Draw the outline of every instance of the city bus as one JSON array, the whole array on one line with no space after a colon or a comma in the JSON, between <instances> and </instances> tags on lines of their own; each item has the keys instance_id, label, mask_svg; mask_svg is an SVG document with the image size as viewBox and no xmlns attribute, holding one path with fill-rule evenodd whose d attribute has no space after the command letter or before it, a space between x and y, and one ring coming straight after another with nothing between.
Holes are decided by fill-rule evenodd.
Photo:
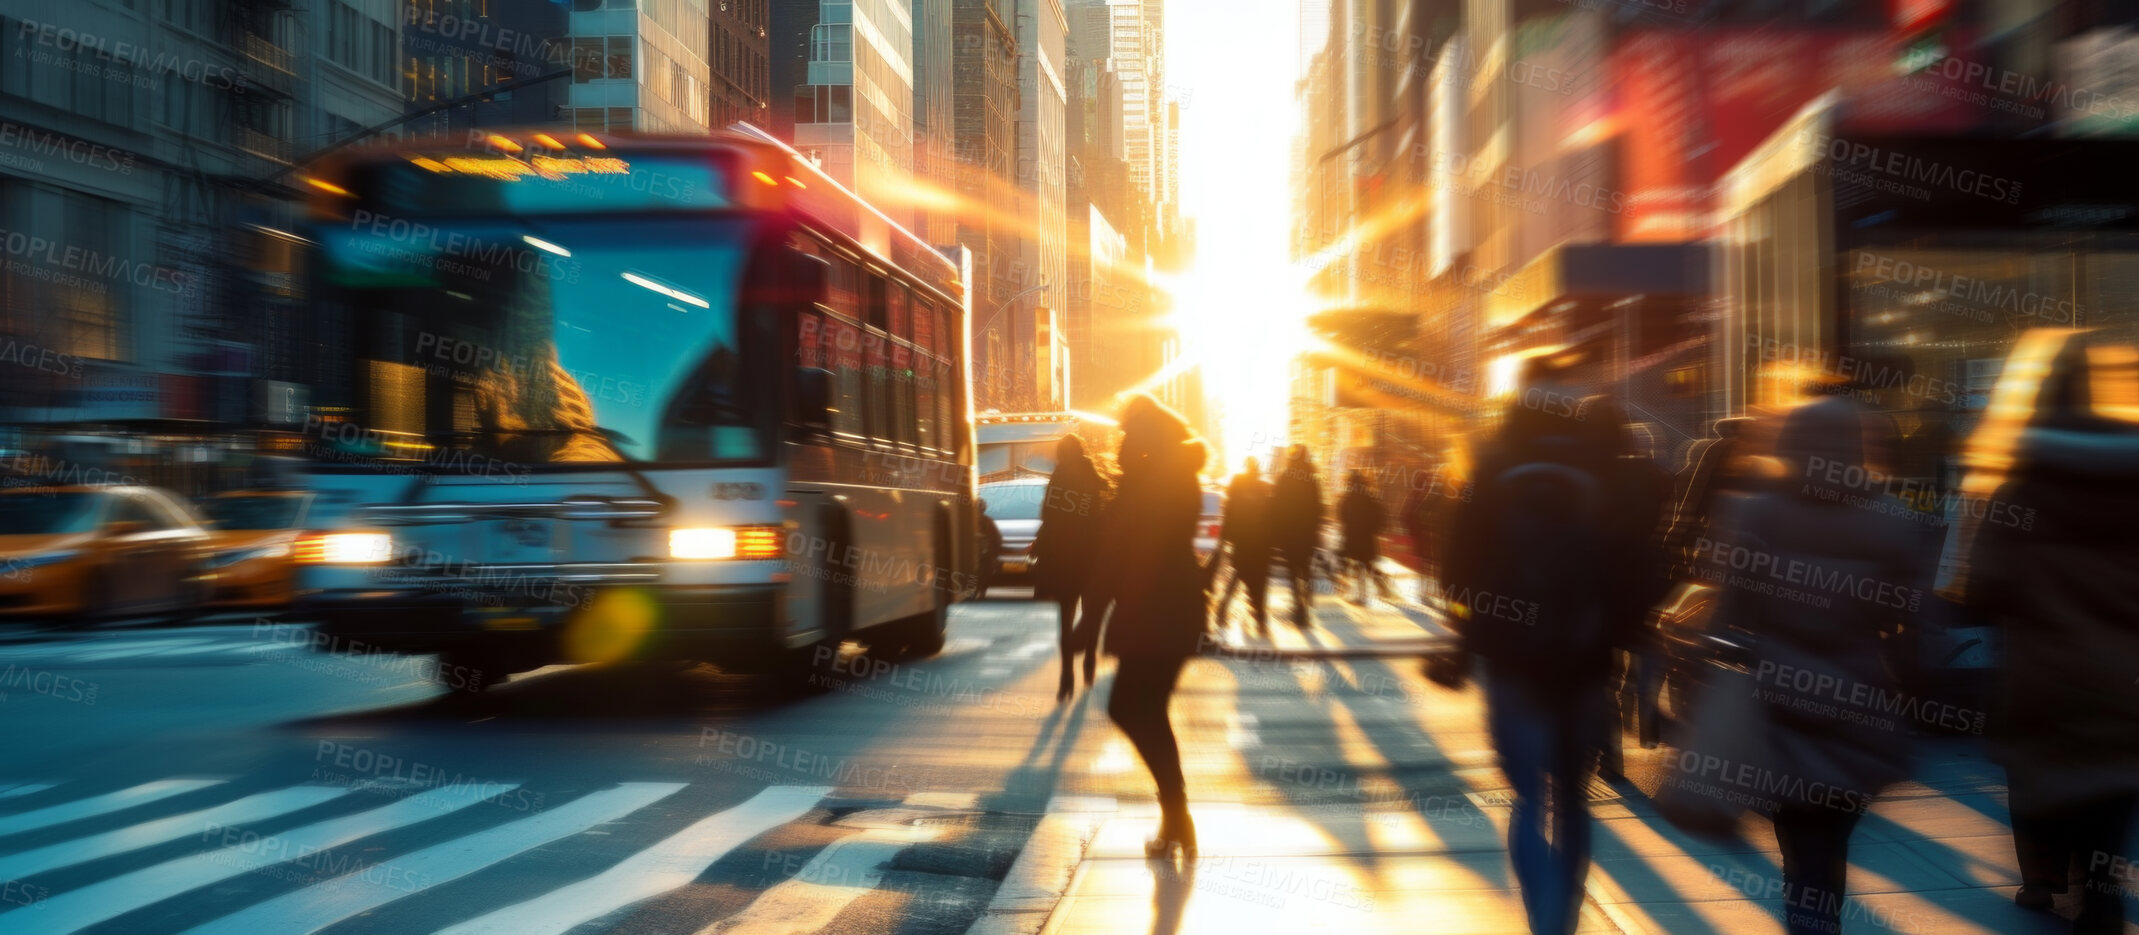
<instances>
[{"instance_id":1,"label":"city bus","mask_svg":"<svg viewBox=\"0 0 2139 935\"><path fill-rule=\"evenodd\" d=\"M294 619L315 622L314 645L330 651L437 654L440 681L472 691L541 665L643 659L691 660L816 683L848 640L899 656L928 656L943 647L947 611L977 561L965 253L951 260L771 137L741 125L709 136L671 137L529 131L383 144L336 157L309 171L303 332L293 351L312 380L303 447L316 507L293 552L299 569Z\"/></svg>"}]
</instances>

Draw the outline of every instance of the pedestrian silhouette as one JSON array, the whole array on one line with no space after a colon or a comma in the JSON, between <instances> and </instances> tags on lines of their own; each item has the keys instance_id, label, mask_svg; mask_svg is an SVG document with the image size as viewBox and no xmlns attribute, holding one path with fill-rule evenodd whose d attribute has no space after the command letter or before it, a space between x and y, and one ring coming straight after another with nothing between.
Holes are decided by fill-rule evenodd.
<instances>
[{"instance_id":1,"label":"pedestrian silhouette","mask_svg":"<svg viewBox=\"0 0 2139 935\"><path fill-rule=\"evenodd\" d=\"M1373 490L1365 473L1354 470L1349 475L1347 492L1339 503L1339 515L1342 538L1340 553L1348 583L1355 583L1358 589L1357 602L1366 604L1380 580L1378 538L1386 523L1386 510L1379 496Z\"/></svg>"},{"instance_id":2,"label":"pedestrian silhouette","mask_svg":"<svg viewBox=\"0 0 2139 935\"><path fill-rule=\"evenodd\" d=\"M1908 724L1886 702L1903 697L1890 648L1910 629L1927 593L1933 554L1930 528L1910 520L1907 508L1877 487L1868 452L1885 446L1890 425L1846 398L1830 397L1799 406L1783 418L1774 456L1789 471L1789 481L1731 504L1715 518L1710 537L1696 545L1697 562L1727 571L1714 622L1746 632L1753 642L1752 691L1759 702L1747 707L1757 722L1738 726L1736 733L1759 735L1758 754L1746 756L1756 775L1790 777L1789 782L1758 782L1737 791L1758 794L1757 808L1769 814L1782 856L1786 929L1792 933L1839 932L1851 833L1878 791L1907 775ZM1703 777L1731 788L1730 775ZM1697 742L1686 753L1712 754Z\"/></svg>"},{"instance_id":3,"label":"pedestrian silhouette","mask_svg":"<svg viewBox=\"0 0 2139 935\"><path fill-rule=\"evenodd\" d=\"M1993 702L1992 748L2007 770L2012 825L2023 884L2015 902L2047 912L2077 863L2083 887L2074 933L2122 932L2128 878L2116 872L2129 853L2127 835L2139 796L2139 687L2132 662L2139 659L2139 469L2139 426L2101 413L2092 398L2087 342L2072 331L2041 329L2024 336L2007 363L1986 415L1967 445L1962 534L1973 543L1966 550L1965 595L1968 607L2001 625L2008 635L2004 667Z\"/></svg>"},{"instance_id":4,"label":"pedestrian silhouette","mask_svg":"<svg viewBox=\"0 0 2139 935\"><path fill-rule=\"evenodd\" d=\"M1146 846L1152 856L1196 855L1196 840L1175 733L1168 716L1168 704L1186 661L1197 651L1203 632L1205 610L1201 571L1193 545L1203 506L1199 475L1208 454L1202 441L1194 437L1183 418L1144 395L1132 398L1122 417L1118 491L1106 514L1106 553L1098 572L1115 606L1104 637L1104 650L1118 661L1107 712L1141 755L1156 784L1162 820L1156 836Z\"/></svg>"},{"instance_id":5,"label":"pedestrian silhouette","mask_svg":"<svg viewBox=\"0 0 2139 935\"><path fill-rule=\"evenodd\" d=\"M1242 471L1228 483L1221 535L1221 549L1228 549L1232 576L1216 605L1215 618L1222 626L1235 588L1245 589L1250 613L1256 630L1263 635L1269 634L1266 604L1271 558L1270 502L1271 487L1260 475L1260 466L1255 458L1246 458Z\"/></svg>"},{"instance_id":6,"label":"pedestrian silhouette","mask_svg":"<svg viewBox=\"0 0 2139 935\"><path fill-rule=\"evenodd\" d=\"M1055 448L1056 465L1048 483L1040 514L1041 522L1033 546L1036 599L1057 603L1060 667L1058 702L1074 694L1073 659L1082 652L1084 682L1088 688L1095 678L1098 635L1105 608L1086 598L1094 557L1099 548L1099 517L1105 500L1111 492L1109 482L1099 474L1078 435L1064 435Z\"/></svg>"},{"instance_id":7,"label":"pedestrian silhouette","mask_svg":"<svg viewBox=\"0 0 2139 935\"><path fill-rule=\"evenodd\" d=\"M1274 548L1285 566L1293 599L1296 626L1305 631L1312 625L1313 582L1315 558L1319 545L1324 505L1316 468L1305 446L1295 443L1287 453L1282 471L1273 487L1270 509Z\"/></svg>"},{"instance_id":8,"label":"pedestrian silhouette","mask_svg":"<svg viewBox=\"0 0 2139 935\"><path fill-rule=\"evenodd\" d=\"M1448 534L1447 597L1459 636L1460 660L1435 674L1458 684L1474 655L1483 665L1489 731L1515 799L1508 846L1532 932L1563 935L1574 930L1588 865L1590 832L1585 792L1599 743L1609 731L1608 683L1616 650L1629 642L1663 581L1659 529L1663 506L1661 489L1626 452L1629 433L1613 405L1575 406L1575 394L1535 367L1496 433L1475 457L1476 489L1458 505Z\"/></svg>"},{"instance_id":9,"label":"pedestrian silhouette","mask_svg":"<svg viewBox=\"0 0 2139 935\"><path fill-rule=\"evenodd\" d=\"M1677 499L1667 537L1667 549L1674 564L1674 578L1687 581L1693 578L1693 546L1708 535L1713 513L1718 505L1728 501L1731 494L1745 490L1745 482L1729 469L1732 459L1743 456L1745 446L1741 430L1752 420L1744 417L1719 419L1712 425L1716 436L1695 442L1688 451L1685 464L1676 477Z\"/></svg>"}]
</instances>

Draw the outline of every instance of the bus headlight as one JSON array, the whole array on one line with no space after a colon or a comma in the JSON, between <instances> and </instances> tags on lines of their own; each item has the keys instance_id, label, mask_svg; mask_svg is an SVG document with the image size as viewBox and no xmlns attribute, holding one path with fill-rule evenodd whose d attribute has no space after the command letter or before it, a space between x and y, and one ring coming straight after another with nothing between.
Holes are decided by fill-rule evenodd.
<instances>
[{"instance_id":1,"label":"bus headlight","mask_svg":"<svg viewBox=\"0 0 2139 935\"><path fill-rule=\"evenodd\" d=\"M384 564L392 558L392 540L388 534L372 532L340 532L336 533L311 533L298 538L295 549L295 561L304 564Z\"/></svg>"},{"instance_id":2,"label":"bus headlight","mask_svg":"<svg viewBox=\"0 0 2139 935\"><path fill-rule=\"evenodd\" d=\"M778 558L781 553L780 539L782 527L775 525L750 525L752 526L675 528L670 530L669 547L671 558L682 560L761 560Z\"/></svg>"}]
</instances>

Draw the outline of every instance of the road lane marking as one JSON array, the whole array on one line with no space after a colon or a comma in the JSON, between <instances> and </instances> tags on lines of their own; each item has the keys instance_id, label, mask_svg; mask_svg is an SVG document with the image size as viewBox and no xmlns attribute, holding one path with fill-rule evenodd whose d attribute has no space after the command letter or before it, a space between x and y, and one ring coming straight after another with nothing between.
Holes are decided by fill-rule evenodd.
<instances>
[{"instance_id":1,"label":"road lane marking","mask_svg":"<svg viewBox=\"0 0 2139 935\"><path fill-rule=\"evenodd\" d=\"M503 935L559 935L587 922L692 882L717 860L754 837L808 812L832 788L776 786L763 790L748 801L704 819L595 876L442 930L438 935L475 935L482 932Z\"/></svg>"},{"instance_id":2,"label":"road lane marking","mask_svg":"<svg viewBox=\"0 0 2139 935\"><path fill-rule=\"evenodd\" d=\"M24 783L15 785L0 792L0 799L20 797L34 794L48 789L55 788L57 784L53 783Z\"/></svg>"},{"instance_id":3,"label":"road lane marking","mask_svg":"<svg viewBox=\"0 0 2139 935\"><path fill-rule=\"evenodd\" d=\"M0 879L21 879L39 873L176 840L198 832L211 825L229 826L272 818L328 801L349 792L344 787L302 785L252 795L223 805L151 821L0 857Z\"/></svg>"},{"instance_id":4,"label":"road lane marking","mask_svg":"<svg viewBox=\"0 0 2139 935\"><path fill-rule=\"evenodd\" d=\"M435 789L370 810L328 820L219 849L176 859L49 897L34 908L7 914L10 935L57 935L82 929L207 885L384 832L434 818L518 788L518 782L447 787Z\"/></svg>"},{"instance_id":5,"label":"road lane marking","mask_svg":"<svg viewBox=\"0 0 2139 935\"><path fill-rule=\"evenodd\" d=\"M91 660L109 654L131 654L163 647L198 644L205 641L196 637L170 639L117 639L45 642L22 647L0 648L0 658L23 658L46 657L76 660Z\"/></svg>"},{"instance_id":6,"label":"road lane marking","mask_svg":"<svg viewBox=\"0 0 2139 935\"><path fill-rule=\"evenodd\" d=\"M184 779L180 780L160 780L109 793L11 815L0 816L0 835L16 834L138 806L221 783L223 779Z\"/></svg>"},{"instance_id":7,"label":"road lane marking","mask_svg":"<svg viewBox=\"0 0 2139 935\"><path fill-rule=\"evenodd\" d=\"M199 651L219 648L228 644L195 639L161 640L136 642L116 648L86 651L76 651L68 656L74 662L97 662L146 655L175 654L187 651Z\"/></svg>"},{"instance_id":8,"label":"road lane marking","mask_svg":"<svg viewBox=\"0 0 2139 935\"><path fill-rule=\"evenodd\" d=\"M530 850L619 818L682 790L686 783L622 783L616 787L595 792L538 814L391 859L391 865L411 880L422 881L416 888L404 890L381 881L367 880L362 869L276 898L189 930L188 935L255 935L259 933L311 933L400 899L460 878Z\"/></svg>"}]
</instances>

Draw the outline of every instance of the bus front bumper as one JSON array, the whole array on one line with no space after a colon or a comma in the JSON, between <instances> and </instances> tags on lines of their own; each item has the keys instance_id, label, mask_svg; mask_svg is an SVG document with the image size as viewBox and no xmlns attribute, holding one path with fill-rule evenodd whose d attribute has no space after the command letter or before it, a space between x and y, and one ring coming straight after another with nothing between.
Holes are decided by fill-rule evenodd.
<instances>
[{"instance_id":1,"label":"bus front bumper","mask_svg":"<svg viewBox=\"0 0 2139 935\"><path fill-rule=\"evenodd\" d=\"M545 662L584 662L593 658L688 659L720 663L766 658L787 647L785 589L780 585L667 586L594 589L570 602L512 600L496 595L354 588L311 591L298 595L288 620L312 623L325 638L314 643L329 652L496 653Z\"/></svg>"}]
</instances>

